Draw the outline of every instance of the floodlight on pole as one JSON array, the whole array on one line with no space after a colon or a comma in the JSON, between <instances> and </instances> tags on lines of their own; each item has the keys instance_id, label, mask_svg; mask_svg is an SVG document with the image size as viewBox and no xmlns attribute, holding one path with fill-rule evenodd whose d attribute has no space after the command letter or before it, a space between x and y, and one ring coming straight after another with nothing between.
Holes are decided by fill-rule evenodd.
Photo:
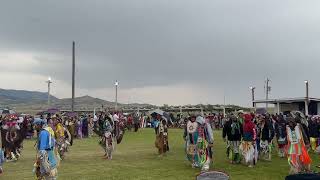
<instances>
[{"instance_id":1,"label":"floodlight on pole","mask_svg":"<svg viewBox=\"0 0 320 180\"><path fill-rule=\"evenodd\" d=\"M46 82L48 85L48 101L47 104L48 102L48 107L50 107L50 84L53 83L51 77L48 77L48 80Z\"/></svg>"},{"instance_id":2,"label":"floodlight on pole","mask_svg":"<svg viewBox=\"0 0 320 180\"><path fill-rule=\"evenodd\" d=\"M115 84L115 88L116 92L115 97L115 109L117 112L118 100L118 89L119 83L116 79Z\"/></svg>"},{"instance_id":3,"label":"floodlight on pole","mask_svg":"<svg viewBox=\"0 0 320 180\"><path fill-rule=\"evenodd\" d=\"M309 111L308 113L309 109L309 82L310 81L306 80L304 81L306 90L304 91L306 91L305 102L305 115L309 115Z\"/></svg>"},{"instance_id":4,"label":"floodlight on pole","mask_svg":"<svg viewBox=\"0 0 320 180\"><path fill-rule=\"evenodd\" d=\"M252 106L254 109L255 105L254 101L255 99L255 93L254 95L255 91L255 88L257 87L250 86L249 89L251 90L252 100Z\"/></svg>"},{"instance_id":5,"label":"floodlight on pole","mask_svg":"<svg viewBox=\"0 0 320 180\"><path fill-rule=\"evenodd\" d=\"M271 90L271 88L270 83L269 85L270 80L268 77L266 81L265 80L266 86L265 85L266 95L266 110L268 110L268 104L269 94Z\"/></svg>"}]
</instances>

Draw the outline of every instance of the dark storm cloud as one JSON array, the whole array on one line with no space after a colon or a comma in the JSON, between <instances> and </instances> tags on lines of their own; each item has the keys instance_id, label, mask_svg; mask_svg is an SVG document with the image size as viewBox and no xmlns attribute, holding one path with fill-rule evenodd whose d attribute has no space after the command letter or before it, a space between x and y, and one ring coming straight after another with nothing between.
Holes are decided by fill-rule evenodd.
<instances>
[{"instance_id":1,"label":"dark storm cloud","mask_svg":"<svg viewBox=\"0 0 320 180\"><path fill-rule=\"evenodd\" d=\"M319 2L315 1L302 2L284 1L229 1L145 0L105 0L34 1L14 1L2 2L0 9L0 51L28 51L41 54L34 57L39 61L41 68L37 67L31 71L42 75L52 74L58 79L64 80L70 83L71 51L71 43L74 39L77 43L77 78L79 87L90 89L111 87L115 79L119 80L123 88L129 88L155 86L167 86L179 83L185 83L197 85L208 84L212 87L223 89L230 102L243 103L248 100L248 86L253 84L258 86L258 95L262 96L264 79L268 76L273 80L272 85L276 87L273 92L273 96L303 96L303 80L308 79L316 83L317 68L320 64L319 57L319 47L320 13L318 9ZM320 89L319 85L314 85L314 91Z\"/></svg>"}]
</instances>

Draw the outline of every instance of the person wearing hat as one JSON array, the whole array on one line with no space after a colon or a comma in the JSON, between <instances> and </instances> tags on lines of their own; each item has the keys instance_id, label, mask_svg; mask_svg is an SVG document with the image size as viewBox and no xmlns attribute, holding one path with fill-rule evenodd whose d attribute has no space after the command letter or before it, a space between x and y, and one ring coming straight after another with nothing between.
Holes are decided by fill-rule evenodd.
<instances>
[{"instance_id":1,"label":"person wearing hat","mask_svg":"<svg viewBox=\"0 0 320 180\"><path fill-rule=\"evenodd\" d=\"M37 118L34 120L34 124L36 129L39 133L37 143L37 155L34 172L35 172L38 179L43 179L43 178L51 180L55 180L57 176L57 173L58 159L55 153L55 139L54 132L51 127L48 127L47 124L46 120L45 120Z\"/></svg>"}]
</instances>

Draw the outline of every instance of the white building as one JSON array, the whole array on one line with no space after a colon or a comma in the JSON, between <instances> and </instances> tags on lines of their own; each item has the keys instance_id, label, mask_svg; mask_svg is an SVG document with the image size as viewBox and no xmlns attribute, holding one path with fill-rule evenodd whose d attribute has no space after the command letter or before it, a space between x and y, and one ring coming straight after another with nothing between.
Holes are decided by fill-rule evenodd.
<instances>
[{"instance_id":1,"label":"white building","mask_svg":"<svg viewBox=\"0 0 320 180\"><path fill-rule=\"evenodd\" d=\"M274 109L275 113L282 113L290 111L298 111L302 112L307 115L315 115L320 114L320 99L318 98L309 98L304 97L300 98L290 98L278 99L258 100L254 100L253 103L256 108L257 103L258 104L264 104L268 103L269 104L273 104L275 108Z\"/></svg>"}]
</instances>

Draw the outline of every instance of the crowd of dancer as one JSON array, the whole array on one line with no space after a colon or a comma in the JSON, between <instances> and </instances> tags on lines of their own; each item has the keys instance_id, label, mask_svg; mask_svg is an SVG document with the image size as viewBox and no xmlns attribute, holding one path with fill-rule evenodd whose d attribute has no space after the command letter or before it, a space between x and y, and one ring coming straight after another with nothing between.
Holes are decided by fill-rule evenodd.
<instances>
[{"instance_id":1,"label":"crowd of dancer","mask_svg":"<svg viewBox=\"0 0 320 180\"><path fill-rule=\"evenodd\" d=\"M259 114L238 112L237 114L230 114L225 117L223 117L218 114L188 114L187 118L183 119L181 115L179 117L184 124L184 132L183 136L185 143L185 151L187 158L191 163L192 168L199 168L203 171L209 171L213 158L212 150L214 141L213 134L214 129L223 128L222 133L222 137L226 144L226 151L227 157L232 164L238 164L243 163L250 167L254 167L260 160L271 161L273 151L277 149L279 157L283 158L287 157L290 167L290 174L294 174L311 171L311 160L309 153L312 151L320 154L320 116L312 116L305 118L299 113L292 113L287 115L279 114L274 115L266 114ZM36 145L37 153L34 169L37 179L56 179L57 175L57 167L74 142L74 138L80 139L90 137L95 133L99 136L99 143L102 147L104 151L104 159L111 160L116 145L122 142L125 131L133 129L136 133L139 128L152 127L155 131L155 146L158 150L160 157L170 150L169 145L169 127L175 127L174 123L180 121L172 121L171 116L164 113L159 110L149 114L141 114L137 112L130 114L118 112L103 112L79 115L74 113L61 115L60 113L50 113L36 117L28 116L19 117L15 115L8 115L0 118L1 131L0 162L0 173L2 173L2 164L5 160L10 161L19 159L23 146L23 139L30 137L37 137ZM274 148L276 144L278 148Z\"/></svg>"},{"instance_id":2,"label":"crowd of dancer","mask_svg":"<svg viewBox=\"0 0 320 180\"><path fill-rule=\"evenodd\" d=\"M279 157L283 158L287 157L290 168L290 174L294 174L311 171L311 159L308 152L313 151L319 153L320 127L320 116L314 116L305 118L299 113L294 113L286 115L281 114L277 115L262 114L246 114L240 113L235 115L233 114L229 115L224 124L222 136L227 143L227 156L232 164L238 164L243 162L250 167L255 166L259 160L271 161L273 150L277 149ZM274 148L276 144L279 148Z\"/></svg>"},{"instance_id":3,"label":"crowd of dancer","mask_svg":"<svg viewBox=\"0 0 320 180\"><path fill-rule=\"evenodd\" d=\"M27 136L27 132L26 123L24 123L24 119L19 117L15 115L7 115L5 116L0 116L0 169L0 174L3 172L2 165L5 161L15 161L19 159L21 155L21 153L23 146L23 141L26 136ZM26 118L26 122L30 119Z\"/></svg>"},{"instance_id":4,"label":"crowd of dancer","mask_svg":"<svg viewBox=\"0 0 320 180\"><path fill-rule=\"evenodd\" d=\"M32 123L34 127L37 139L36 144L37 153L35 162L34 167L34 171L37 179L56 179L58 171L57 169L61 160L65 159L65 153L69 151L69 147L73 145L73 139L77 137L78 138L88 137L89 135L88 126L83 125L83 122L88 121L89 117L80 116L79 118L75 116L63 116L58 113L49 114L51 113L34 118Z\"/></svg>"}]
</instances>

